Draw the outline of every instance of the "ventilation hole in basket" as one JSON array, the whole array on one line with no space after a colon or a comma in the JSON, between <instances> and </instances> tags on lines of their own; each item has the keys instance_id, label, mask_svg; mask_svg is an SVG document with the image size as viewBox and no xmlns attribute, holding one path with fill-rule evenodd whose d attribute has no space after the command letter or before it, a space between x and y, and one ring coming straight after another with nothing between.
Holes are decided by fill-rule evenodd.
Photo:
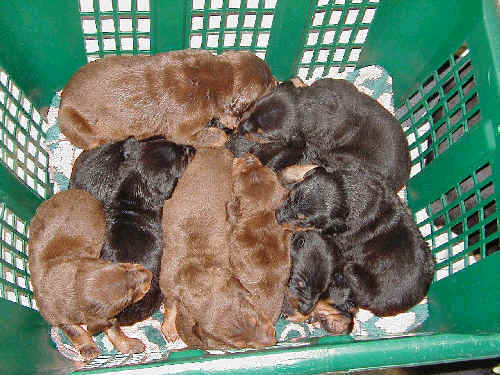
<instances>
[{"instance_id":1,"label":"ventilation hole in basket","mask_svg":"<svg viewBox=\"0 0 500 375\"><path fill-rule=\"evenodd\" d=\"M210 3L210 8L213 9L219 9L223 7L223 0L211 0Z\"/></svg>"},{"instance_id":2,"label":"ventilation hole in basket","mask_svg":"<svg viewBox=\"0 0 500 375\"><path fill-rule=\"evenodd\" d=\"M453 131L451 135L452 139L453 144L454 143L460 138L464 135L465 131L463 126L459 126L458 128Z\"/></svg>"},{"instance_id":3,"label":"ventilation hole in basket","mask_svg":"<svg viewBox=\"0 0 500 375\"><path fill-rule=\"evenodd\" d=\"M333 61L342 61L343 58L345 53L345 49L343 48L337 48L334 52Z\"/></svg>"},{"instance_id":4,"label":"ventilation hole in basket","mask_svg":"<svg viewBox=\"0 0 500 375\"><path fill-rule=\"evenodd\" d=\"M326 30L323 36L323 44L331 44L334 40L336 32L333 30Z\"/></svg>"},{"instance_id":5,"label":"ventilation hole in basket","mask_svg":"<svg viewBox=\"0 0 500 375\"><path fill-rule=\"evenodd\" d=\"M421 96L420 92L416 91L413 95L412 94L408 100L410 107L412 107L418 103L421 99L422 96Z\"/></svg>"},{"instance_id":6,"label":"ventilation hole in basket","mask_svg":"<svg viewBox=\"0 0 500 375\"><path fill-rule=\"evenodd\" d=\"M361 51L361 49L359 48L352 48L350 53L349 58L348 60L353 62L358 61Z\"/></svg>"},{"instance_id":7,"label":"ventilation hole in basket","mask_svg":"<svg viewBox=\"0 0 500 375\"><path fill-rule=\"evenodd\" d=\"M326 12L322 11L323 12L316 12L314 15L312 23L313 26L317 26L322 25Z\"/></svg>"},{"instance_id":8,"label":"ventilation hole in basket","mask_svg":"<svg viewBox=\"0 0 500 375\"><path fill-rule=\"evenodd\" d=\"M466 110L468 112L472 110L475 106L479 104L478 96L475 92L472 97L467 100L465 104Z\"/></svg>"},{"instance_id":9,"label":"ventilation hole in basket","mask_svg":"<svg viewBox=\"0 0 500 375\"><path fill-rule=\"evenodd\" d=\"M479 122L480 122L481 118L481 114L479 110L472 115L468 117L467 123L469 127L470 128L471 128Z\"/></svg>"},{"instance_id":10,"label":"ventilation hole in basket","mask_svg":"<svg viewBox=\"0 0 500 375\"><path fill-rule=\"evenodd\" d=\"M427 99L427 101L429 108L431 108L435 107L438 103L440 99L439 93L437 92L433 94Z\"/></svg>"},{"instance_id":11,"label":"ventilation hole in basket","mask_svg":"<svg viewBox=\"0 0 500 375\"><path fill-rule=\"evenodd\" d=\"M330 50L325 49L321 49L323 50L320 50L317 57L317 61L320 62L326 62L330 53Z\"/></svg>"},{"instance_id":12,"label":"ventilation hole in basket","mask_svg":"<svg viewBox=\"0 0 500 375\"><path fill-rule=\"evenodd\" d=\"M447 133L447 128L446 123L444 123L436 129L436 138L441 138L443 136Z\"/></svg>"},{"instance_id":13,"label":"ventilation hole in basket","mask_svg":"<svg viewBox=\"0 0 500 375\"><path fill-rule=\"evenodd\" d=\"M328 5L329 1L330 0L318 0L317 3L317 7L319 7L323 6Z\"/></svg>"},{"instance_id":14,"label":"ventilation hole in basket","mask_svg":"<svg viewBox=\"0 0 500 375\"><path fill-rule=\"evenodd\" d=\"M131 10L131 0L118 0L118 10L121 11L130 12Z\"/></svg>"},{"instance_id":15,"label":"ventilation hole in basket","mask_svg":"<svg viewBox=\"0 0 500 375\"><path fill-rule=\"evenodd\" d=\"M79 3L81 12L92 12L94 11L93 4L93 0L80 0Z\"/></svg>"},{"instance_id":16,"label":"ventilation hole in basket","mask_svg":"<svg viewBox=\"0 0 500 375\"><path fill-rule=\"evenodd\" d=\"M448 216L450 221L452 221L460 217L461 215L461 211L459 206L457 205L448 210Z\"/></svg>"},{"instance_id":17,"label":"ventilation hole in basket","mask_svg":"<svg viewBox=\"0 0 500 375\"><path fill-rule=\"evenodd\" d=\"M474 187L474 183L472 177L468 176L470 177L468 177L460 182L459 184L461 193L463 194L470 190Z\"/></svg>"},{"instance_id":18,"label":"ventilation hole in basket","mask_svg":"<svg viewBox=\"0 0 500 375\"><path fill-rule=\"evenodd\" d=\"M476 171L476 176L477 180L479 183L485 180L491 176L491 172L492 173L490 164L488 163L481 167Z\"/></svg>"},{"instance_id":19,"label":"ventilation hole in basket","mask_svg":"<svg viewBox=\"0 0 500 375\"><path fill-rule=\"evenodd\" d=\"M395 117L399 120L406 114L408 113L408 111L406 105L404 105L396 109L395 113ZM407 119L402 123L403 128L407 128L411 125L411 121L408 119Z\"/></svg>"},{"instance_id":20,"label":"ventilation hole in basket","mask_svg":"<svg viewBox=\"0 0 500 375\"><path fill-rule=\"evenodd\" d=\"M444 194L447 204L449 204L456 200L458 197L457 191L455 187L454 187L448 191Z\"/></svg>"},{"instance_id":21,"label":"ventilation hole in basket","mask_svg":"<svg viewBox=\"0 0 500 375\"><path fill-rule=\"evenodd\" d=\"M443 209L443 205L441 201L441 199L436 199L438 200L433 201L430 205L431 212L433 215L439 212Z\"/></svg>"},{"instance_id":22,"label":"ventilation hole in basket","mask_svg":"<svg viewBox=\"0 0 500 375\"><path fill-rule=\"evenodd\" d=\"M432 90L435 87L436 83L434 79L435 78L431 76L424 82L423 86L423 90L425 94L426 94Z\"/></svg>"},{"instance_id":23,"label":"ventilation hole in basket","mask_svg":"<svg viewBox=\"0 0 500 375\"><path fill-rule=\"evenodd\" d=\"M237 14L228 14L226 17L226 28L236 28L238 25L239 15ZM199 17L202 19L201 22L201 29L203 26L203 17Z\"/></svg>"},{"instance_id":24,"label":"ventilation hole in basket","mask_svg":"<svg viewBox=\"0 0 500 375\"><path fill-rule=\"evenodd\" d=\"M451 69L451 65L449 61L447 60L444 64L439 67L437 71L439 78L441 79L448 74Z\"/></svg>"},{"instance_id":25,"label":"ventilation hole in basket","mask_svg":"<svg viewBox=\"0 0 500 375\"><path fill-rule=\"evenodd\" d=\"M223 42L224 47L231 47L235 45L236 39L236 34L234 33L225 33L224 36L224 44Z\"/></svg>"},{"instance_id":26,"label":"ventilation hole in basket","mask_svg":"<svg viewBox=\"0 0 500 375\"><path fill-rule=\"evenodd\" d=\"M208 26L210 29L215 29L220 28L221 20L222 17L219 15L212 15L209 17L209 21ZM248 17L250 16L246 16L246 18ZM253 25L252 26L253 28Z\"/></svg>"},{"instance_id":27,"label":"ventilation hole in basket","mask_svg":"<svg viewBox=\"0 0 500 375\"><path fill-rule=\"evenodd\" d=\"M456 124L463 118L462 111L459 107L450 117L450 125L452 126Z\"/></svg>"},{"instance_id":28,"label":"ventilation hole in basket","mask_svg":"<svg viewBox=\"0 0 500 375\"><path fill-rule=\"evenodd\" d=\"M96 26L95 19L91 18L83 18L82 16L82 28L84 33L87 34L93 34L97 33L97 30Z\"/></svg>"},{"instance_id":29,"label":"ventilation hole in basket","mask_svg":"<svg viewBox=\"0 0 500 375\"><path fill-rule=\"evenodd\" d=\"M97 39L95 38L89 38L85 39L85 46L86 52L91 53L100 51L99 50L99 44Z\"/></svg>"},{"instance_id":30,"label":"ventilation hole in basket","mask_svg":"<svg viewBox=\"0 0 500 375\"><path fill-rule=\"evenodd\" d=\"M116 42L114 38L114 37L112 38L103 38L103 50L106 51L115 51L116 49Z\"/></svg>"},{"instance_id":31,"label":"ventilation hole in basket","mask_svg":"<svg viewBox=\"0 0 500 375\"><path fill-rule=\"evenodd\" d=\"M474 78L472 77L470 77L466 82L466 83L462 85L462 90L465 97L475 86Z\"/></svg>"},{"instance_id":32,"label":"ventilation hole in basket","mask_svg":"<svg viewBox=\"0 0 500 375\"><path fill-rule=\"evenodd\" d=\"M368 29L366 28L360 28L357 32L356 36L354 40L354 43L358 43L360 44L364 43L368 34Z\"/></svg>"},{"instance_id":33,"label":"ventilation hole in basket","mask_svg":"<svg viewBox=\"0 0 500 375\"><path fill-rule=\"evenodd\" d=\"M148 37L140 37L137 39L138 45L138 49L143 51L146 50L150 50L150 38Z\"/></svg>"},{"instance_id":34,"label":"ventilation hole in basket","mask_svg":"<svg viewBox=\"0 0 500 375\"><path fill-rule=\"evenodd\" d=\"M469 229L473 227L479 223L479 214L478 212L474 212L474 213L468 216L466 220L467 226Z\"/></svg>"},{"instance_id":35,"label":"ventilation hole in basket","mask_svg":"<svg viewBox=\"0 0 500 375\"><path fill-rule=\"evenodd\" d=\"M469 49L467 43L465 43L461 46L460 46L454 54L454 60L457 62L464 58L465 57L469 54Z\"/></svg>"},{"instance_id":36,"label":"ventilation hole in basket","mask_svg":"<svg viewBox=\"0 0 500 375\"><path fill-rule=\"evenodd\" d=\"M253 33L245 32L241 34L240 46L251 46L253 37Z\"/></svg>"},{"instance_id":37,"label":"ventilation hole in basket","mask_svg":"<svg viewBox=\"0 0 500 375\"><path fill-rule=\"evenodd\" d=\"M263 15L262 16L260 28L271 28L273 23L274 15L272 14L265 14Z\"/></svg>"},{"instance_id":38,"label":"ventilation hole in basket","mask_svg":"<svg viewBox=\"0 0 500 375\"><path fill-rule=\"evenodd\" d=\"M435 276L436 274L436 280L438 281L445 278L449 276L449 272L448 267L443 267L443 268L436 270Z\"/></svg>"},{"instance_id":39,"label":"ventilation hole in basket","mask_svg":"<svg viewBox=\"0 0 500 375\"><path fill-rule=\"evenodd\" d=\"M247 8L258 8L259 4L259 0L247 0ZM220 1L222 4L222 0L217 0Z\"/></svg>"},{"instance_id":40,"label":"ventilation hole in basket","mask_svg":"<svg viewBox=\"0 0 500 375\"><path fill-rule=\"evenodd\" d=\"M455 93L455 94L448 99L446 103L448 111L454 107L460 102L460 98L458 92Z\"/></svg>"},{"instance_id":41,"label":"ventilation hole in basket","mask_svg":"<svg viewBox=\"0 0 500 375\"><path fill-rule=\"evenodd\" d=\"M436 124L442 119L444 118L444 110L442 106L441 105L438 109L433 112L431 118L432 116L433 123Z\"/></svg>"},{"instance_id":42,"label":"ventilation hole in basket","mask_svg":"<svg viewBox=\"0 0 500 375\"><path fill-rule=\"evenodd\" d=\"M315 45L317 43L319 34L318 32L310 32L308 36L307 45Z\"/></svg>"},{"instance_id":43,"label":"ventilation hole in basket","mask_svg":"<svg viewBox=\"0 0 500 375\"><path fill-rule=\"evenodd\" d=\"M344 29L341 33L339 38L339 42L342 43L348 43L352 32L352 29Z\"/></svg>"},{"instance_id":44,"label":"ventilation hole in basket","mask_svg":"<svg viewBox=\"0 0 500 375\"><path fill-rule=\"evenodd\" d=\"M456 85L454 77L450 77L443 86L443 91L445 95L449 93L450 91L456 87Z\"/></svg>"},{"instance_id":45,"label":"ventilation hole in basket","mask_svg":"<svg viewBox=\"0 0 500 375\"><path fill-rule=\"evenodd\" d=\"M464 202L464 206L466 211L468 211L477 206L478 204L477 198L475 195L471 195L471 196L465 199Z\"/></svg>"},{"instance_id":46,"label":"ventilation hole in basket","mask_svg":"<svg viewBox=\"0 0 500 375\"><path fill-rule=\"evenodd\" d=\"M452 227L451 230L454 233L458 234L463 232L463 227L462 223L458 223Z\"/></svg>"},{"instance_id":47,"label":"ventilation hole in basket","mask_svg":"<svg viewBox=\"0 0 500 375\"><path fill-rule=\"evenodd\" d=\"M481 199L485 200L490 197L494 194L494 186L492 182L489 183L480 189L480 193Z\"/></svg>"},{"instance_id":48,"label":"ventilation hole in basket","mask_svg":"<svg viewBox=\"0 0 500 375\"><path fill-rule=\"evenodd\" d=\"M428 215L425 208L420 210L415 213L415 221L418 225L419 224L428 218Z\"/></svg>"},{"instance_id":49,"label":"ventilation hole in basket","mask_svg":"<svg viewBox=\"0 0 500 375\"><path fill-rule=\"evenodd\" d=\"M231 8L240 8L241 2L241 0L229 0L229 2L228 7Z\"/></svg>"},{"instance_id":50,"label":"ventilation hole in basket","mask_svg":"<svg viewBox=\"0 0 500 375\"><path fill-rule=\"evenodd\" d=\"M371 23L374 17L376 10L375 8L366 8L361 22L366 24Z\"/></svg>"},{"instance_id":51,"label":"ventilation hole in basket","mask_svg":"<svg viewBox=\"0 0 500 375\"><path fill-rule=\"evenodd\" d=\"M119 19L119 31L122 32L131 32L133 31L133 27L132 18L128 17L124 17Z\"/></svg>"},{"instance_id":52,"label":"ventilation hole in basket","mask_svg":"<svg viewBox=\"0 0 500 375\"><path fill-rule=\"evenodd\" d=\"M124 37L120 38L120 49L124 51L129 51L133 50L133 38L129 37Z\"/></svg>"},{"instance_id":53,"label":"ventilation hole in basket","mask_svg":"<svg viewBox=\"0 0 500 375\"><path fill-rule=\"evenodd\" d=\"M112 0L99 0L99 6L100 12L108 12L113 10L113 7Z\"/></svg>"},{"instance_id":54,"label":"ventilation hole in basket","mask_svg":"<svg viewBox=\"0 0 500 375\"><path fill-rule=\"evenodd\" d=\"M336 25L339 23L342 16L342 11L340 11L334 10L331 15L330 17L329 24L332 25Z\"/></svg>"},{"instance_id":55,"label":"ventilation hole in basket","mask_svg":"<svg viewBox=\"0 0 500 375\"><path fill-rule=\"evenodd\" d=\"M270 34L268 33L259 33L257 39L257 47L259 47L264 48L262 47L267 47L269 39Z\"/></svg>"},{"instance_id":56,"label":"ventilation hole in basket","mask_svg":"<svg viewBox=\"0 0 500 375\"><path fill-rule=\"evenodd\" d=\"M472 70L472 65L470 61L467 61L467 63L459 69L459 76L462 81Z\"/></svg>"},{"instance_id":57,"label":"ventilation hole in basket","mask_svg":"<svg viewBox=\"0 0 500 375\"><path fill-rule=\"evenodd\" d=\"M416 123L419 119L420 119L425 115L426 111L424 107L425 106L420 106L420 107L416 109L413 113L414 119Z\"/></svg>"},{"instance_id":58,"label":"ventilation hole in basket","mask_svg":"<svg viewBox=\"0 0 500 375\"><path fill-rule=\"evenodd\" d=\"M350 9L347 13L347 15L345 20L345 24L353 24L355 23L359 13L359 9Z\"/></svg>"},{"instance_id":59,"label":"ventilation hole in basket","mask_svg":"<svg viewBox=\"0 0 500 375\"><path fill-rule=\"evenodd\" d=\"M265 0L264 5L265 8L275 8L277 3L277 0Z\"/></svg>"},{"instance_id":60,"label":"ventilation hole in basket","mask_svg":"<svg viewBox=\"0 0 500 375\"><path fill-rule=\"evenodd\" d=\"M145 17L142 17L137 19L137 31L140 32L145 33L149 33L150 31L150 19Z\"/></svg>"}]
</instances>

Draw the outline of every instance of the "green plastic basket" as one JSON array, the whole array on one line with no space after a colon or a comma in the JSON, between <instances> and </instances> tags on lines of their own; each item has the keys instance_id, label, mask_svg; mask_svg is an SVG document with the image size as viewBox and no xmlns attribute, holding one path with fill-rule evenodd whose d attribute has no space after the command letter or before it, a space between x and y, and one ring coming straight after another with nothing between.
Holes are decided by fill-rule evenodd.
<instances>
[{"instance_id":1,"label":"green plastic basket","mask_svg":"<svg viewBox=\"0 0 500 375\"><path fill-rule=\"evenodd\" d=\"M500 246L496 197L500 184L500 159L497 150L500 128L500 4L495 0L184 0L5 0L0 3L0 243L0 374L49 374L75 372L75 365L58 354L48 336L48 327L35 308L27 265L27 245L30 221L38 205L53 194L48 172L49 154L44 142L49 127L40 113L80 66L108 54L152 54L173 49L202 48L218 53L228 49L249 50L264 58L278 79L284 80L297 75L309 82L324 76L343 77L361 67L379 65L392 77L394 110L408 137L412 163L412 175L407 188L407 201L437 260L435 279L429 292L429 318L409 336L360 341L348 336L315 338L297 346L215 355L197 350L173 351L166 361L109 369L84 370L80 373L122 372L127 374L210 373L260 374L265 373L304 374L449 362L500 356L500 252L491 252Z\"/></svg>"}]
</instances>

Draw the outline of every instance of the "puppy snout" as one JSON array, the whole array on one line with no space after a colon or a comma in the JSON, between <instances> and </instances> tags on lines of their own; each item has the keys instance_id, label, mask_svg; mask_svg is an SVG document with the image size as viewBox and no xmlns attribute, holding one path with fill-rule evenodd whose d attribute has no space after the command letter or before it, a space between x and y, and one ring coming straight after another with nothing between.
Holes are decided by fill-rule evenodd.
<instances>
[{"instance_id":1,"label":"puppy snout","mask_svg":"<svg viewBox=\"0 0 500 375\"><path fill-rule=\"evenodd\" d=\"M184 149L184 154L190 162L194 156L196 152L196 150L194 147L187 145L186 145Z\"/></svg>"},{"instance_id":2,"label":"puppy snout","mask_svg":"<svg viewBox=\"0 0 500 375\"><path fill-rule=\"evenodd\" d=\"M314 306L314 304L308 301L302 301L304 300L300 301L299 300L298 307L299 311L304 315L309 315L312 310Z\"/></svg>"},{"instance_id":3,"label":"puppy snout","mask_svg":"<svg viewBox=\"0 0 500 375\"><path fill-rule=\"evenodd\" d=\"M252 118L249 118L240 123L240 124L238 127L239 133L242 135L244 135L248 133L254 132L256 131L256 127L254 123L251 119Z\"/></svg>"}]
</instances>

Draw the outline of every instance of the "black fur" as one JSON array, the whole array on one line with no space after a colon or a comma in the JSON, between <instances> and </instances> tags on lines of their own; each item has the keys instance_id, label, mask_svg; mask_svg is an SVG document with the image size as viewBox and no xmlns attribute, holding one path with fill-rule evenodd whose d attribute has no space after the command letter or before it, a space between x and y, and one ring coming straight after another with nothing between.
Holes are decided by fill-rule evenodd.
<instances>
[{"instance_id":1,"label":"black fur","mask_svg":"<svg viewBox=\"0 0 500 375\"><path fill-rule=\"evenodd\" d=\"M295 87L289 82L279 85L271 94L260 99L251 115L238 126L239 132L233 135L226 146L238 157L247 152L254 153L263 163L277 171L294 164L316 164L327 168L334 168L340 163L346 165L361 165L382 175L391 189L397 191L408 182L410 168L410 160L407 140L398 121L374 99L358 91L352 84L345 80L321 79L306 87ZM254 137L253 141L244 140L246 133L251 133Z\"/></svg>"},{"instance_id":2,"label":"black fur","mask_svg":"<svg viewBox=\"0 0 500 375\"><path fill-rule=\"evenodd\" d=\"M293 223L300 226L312 227L321 232L321 236L310 236L309 239L315 243L304 246L326 246L330 248L330 254L319 259L316 255L313 260L305 253L306 258L300 261L305 263L330 262L330 267L336 271L332 274L333 281L328 288L330 296L339 310L350 312L354 306L367 309L380 316L391 315L405 311L420 301L426 294L431 283L434 270L434 260L431 252L409 211L379 175L358 168L344 167L328 173L324 168L317 168L309 172L302 181L294 185L289 197L276 212L278 223ZM309 270L312 278L318 277L318 271L312 265ZM292 264L291 280L294 280L296 264ZM318 294L318 286L308 285L314 293Z\"/></svg>"},{"instance_id":3,"label":"black fur","mask_svg":"<svg viewBox=\"0 0 500 375\"><path fill-rule=\"evenodd\" d=\"M108 144L83 152L74 164L69 189L85 189L104 205L107 230L101 258L109 261L135 263L141 264L154 273L150 290L141 300L127 307L116 317L121 325L129 325L148 318L160 307L163 297L159 287L159 276L164 244L161 222L163 204L171 195L189 160L194 153L194 148L169 142L159 136L139 141L132 137L127 140Z\"/></svg>"}]
</instances>

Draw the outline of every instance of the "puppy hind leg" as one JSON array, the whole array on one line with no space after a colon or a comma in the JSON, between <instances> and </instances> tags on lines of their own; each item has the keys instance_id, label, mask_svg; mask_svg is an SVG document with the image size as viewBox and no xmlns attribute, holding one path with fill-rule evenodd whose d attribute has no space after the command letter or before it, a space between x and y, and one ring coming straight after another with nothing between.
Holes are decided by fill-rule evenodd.
<instances>
[{"instance_id":1,"label":"puppy hind leg","mask_svg":"<svg viewBox=\"0 0 500 375\"><path fill-rule=\"evenodd\" d=\"M79 325L74 325L67 324L59 326L67 336L73 345L79 352L81 354L85 361L89 361L99 356L101 352L89 333Z\"/></svg>"},{"instance_id":2,"label":"puppy hind leg","mask_svg":"<svg viewBox=\"0 0 500 375\"><path fill-rule=\"evenodd\" d=\"M164 304L164 309L165 311L164 315L164 319L161 326L161 331L165 338L169 342L174 342L180 339L179 333L177 331L176 325L177 307L174 302L167 302L165 299Z\"/></svg>"},{"instance_id":3,"label":"puppy hind leg","mask_svg":"<svg viewBox=\"0 0 500 375\"><path fill-rule=\"evenodd\" d=\"M145 347L141 340L127 337L121 329L117 319L113 319L111 327L104 330L108 338L115 348L122 353L127 354L132 354L144 352L146 348Z\"/></svg>"}]
</instances>

